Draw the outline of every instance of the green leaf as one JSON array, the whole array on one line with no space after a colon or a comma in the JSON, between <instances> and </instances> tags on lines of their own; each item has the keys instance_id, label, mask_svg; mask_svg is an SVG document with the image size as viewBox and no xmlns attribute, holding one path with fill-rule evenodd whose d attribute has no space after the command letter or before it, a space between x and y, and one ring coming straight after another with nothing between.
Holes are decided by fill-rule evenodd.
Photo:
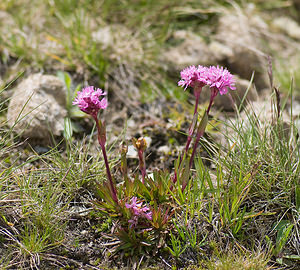
<instances>
[{"instance_id":1,"label":"green leaf","mask_svg":"<svg viewBox=\"0 0 300 270\"><path fill-rule=\"evenodd\" d=\"M296 185L295 189L295 193L296 209L299 213L300 211L300 185Z\"/></svg>"},{"instance_id":2,"label":"green leaf","mask_svg":"<svg viewBox=\"0 0 300 270\"><path fill-rule=\"evenodd\" d=\"M287 259L296 260L300 260L300 255L285 255L287 256L283 256L283 258Z\"/></svg>"},{"instance_id":3,"label":"green leaf","mask_svg":"<svg viewBox=\"0 0 300 270\"><path fill-rule=\"evenodd\" d=\"M70 140L72 138L73 132L71 120L69 117L65 117L67 118L64 118L64 134L63 132L64 137L66 140Z\"/></svg>"},{"instance_id":4,"label":"green leaf","mask_svg":"<svg viewBox=\"0 0 300 270\"><path fill-rule=\"evenodd\" d=\"M208 115L206 111L205 111L201 121L198 128L198 132L204 133L208 122Z\"/></svg>"},{"instance_id":5,"label":"green leaf","mask_svg":"<svg viewBox=\"0 0 300 270\"><path fill-rule=\"evenodd\" d=\"M58 71L57 73L57 77L64 82L66 87L67 87L67 90L71 89L71 85L72 81L70 75L66 72Z\"/></svg>"},{"instance_id":6,"label":"green leaf","mask_svg":"<svg viewBox=\"0 0 300 270\"><path fill-rule=\"evenodd\" d=\"M274 251L274 256L278 255L288 240L289 238L290 233L294 225L295 224L291 224L288 220L282 220L276 225L275 229L277 232L276 243L276 247Z\"/></svg>"},{"instance_id":7,"label":"green leaf","mask_svg":"<svg viewBox=\"0 0 300 270\"><path fill-rule=\"evenodd\" d=\"M83 118L87 116L87 114L82 111L78 109L78 107L73 106L70 111L70 116L73 117L79 118Z\"/></svg>"}]
</instances>

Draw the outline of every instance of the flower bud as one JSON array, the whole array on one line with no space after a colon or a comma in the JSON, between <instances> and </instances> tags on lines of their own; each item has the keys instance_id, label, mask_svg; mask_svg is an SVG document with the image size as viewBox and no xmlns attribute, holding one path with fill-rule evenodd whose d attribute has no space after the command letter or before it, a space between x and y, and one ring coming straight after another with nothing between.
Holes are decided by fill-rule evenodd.
<instances>
[{"instance_id":1,"label":"flower bud","mask_svg":"<svg viewBox=\"0 0 300 270\"><path fill-rule=\"evenodd\" d=\"M147 147L147 143L144 137L140 137L140 138L136 140L137 139L133 140L133 143L137 150L145 151Z\"/></svg>"}]
</instances>

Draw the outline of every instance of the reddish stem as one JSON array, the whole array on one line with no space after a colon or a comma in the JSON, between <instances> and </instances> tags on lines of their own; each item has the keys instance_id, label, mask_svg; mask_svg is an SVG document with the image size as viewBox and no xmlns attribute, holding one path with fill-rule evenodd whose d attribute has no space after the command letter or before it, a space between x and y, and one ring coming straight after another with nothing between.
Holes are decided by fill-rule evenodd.
<instances>
[{"instance_id":1,"label":"reddish stem","mask_svg":"<svg viewBox=\"0 0 300 270\"><path fill-rule=\"evenodd\" d=\"M211 89L211 94L210 101L209 105L207 109L207 114L209 114L211 107L213 103L214 98L216 97L218 93L218 89L214 87L212 88Z\"/></svg>"},{"instance_id":2,"label":"reddish stem","mask_svg":"<svg viewBox=\"0 0 300 270\"><path fill-rule=\"evenodd\" d=\"M195 102L195 106L194 111L193 120L190 126L189 131L189 132L185 149L186 154L187 153L192 139L193 133L194 135L195 123L195 119L194 119L196 114L197 114L198 107L200 95L202 90L202 86L198 85L194 87Z\"/></svg>"},{"instance_id":3,"label":"reddish stem","mask_svg":"<svg viewBox=\"0 0 300 270\"><path fill-rule=\"evenodd\" d=\"M110 170L105 147L106 138L101 136L101 128L96 114L96 116L93 115L94 120L96 121L96 125L98 133L98 136L97 136L99 144L101 148L104 159L106 170L107 176L109 181L111 193L113 199L118 205L117 192L115 186L113 182L112 176Z\"/></svg>"},{"instance_id":4,"label":"reddish stem","mask_svg":"<svg viewBox=\"0 0 300 270\"><path fill-rule=\"evenodd\" d=\"M197 115L199 100L202 89L202 86L198 85L194 88L195 101L195 105L193 119L191 124L189 128L188 136L185 148L185 153L187 154L188 151L191 143L195 128L195 125L197 122L195 118L196 113ZM175 171L173 178L173 183L176 183L177 179L177 174ZM179 163L179 165L180 165L182 161L182 156Z\"/></svg>"},{"instance_id":5,"label":"reddish stem","mask_svg":"<svg viewBox=\"0 0 300 270\"><path fill-rule=\"evenodd\" d=\"M198 129L201 127L201 123L200 123L198 128L195 142L192 153L189 166L191 168L195 154L197 147L201 137L203 136L205 130ZM211 93L210 102L208 107L206 111L206 115L208 116L210 110L213 103L214 99L217 95L218 93L218 89L216 87L212 87L214 88L211 88Z\"/></svg>"}]
</instances>

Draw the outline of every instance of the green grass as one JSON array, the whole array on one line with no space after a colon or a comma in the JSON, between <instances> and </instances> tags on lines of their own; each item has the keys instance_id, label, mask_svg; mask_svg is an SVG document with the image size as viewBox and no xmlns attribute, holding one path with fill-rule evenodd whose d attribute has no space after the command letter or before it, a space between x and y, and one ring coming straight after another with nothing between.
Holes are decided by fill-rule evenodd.
<instances>
[{"instance_id":1,"label":"green grass","mask_svg":"<svg viewBox=\"0 0 300 270\"><path fill-rule=\"evenodd\" d=\"M294 61L290 60L289 61L282 59L279 58L276 62L275 66L274 75L276 79L280 89L283 91L287 91L290 87L291 81L293 84L295 97L299 97L300 93L300 81L299 62L300 56L298 55L292 60Z\"/></svg>"},{"instance_id":2,"label":"green grass","mask_svg":"<svg viewBox=\"0 0 300 270\"><path fill-rule=\"evenodd\" d=\"M219 269L229 269L230 265L236 268L245 267L244 269L267 269L267 260L276 261L284 266L300 259L296 249L299 227L299 143L296 139L296 131L291 122L287 127L283 125L282 119L274 117L274 122L263 123L249 110L243 120L238 114L236 121L232 120L226 123L228 133L222 132L228 140L228 147L221 145L214 145L209 159L215 169L207 168L206 160L198 157L195 166L195 173L190 174L191 180L186 192L176 199L180 207L173 219L174 227L165 241L169 251L169 262L178 267L183 264L190 251L207 258L198 261L206 269L213 269L214 265L218 265ZM69 222L69 213L73 202L80 199L81 195L88 192L91 200L84 203L87 212L91 210L95 184L104 180L104 169L100 153L90 156L90 141L84 140L77 145L69 141L67 151L62 151L59 146L41 156L33 152L26 162L17 159L14 163L12 155L8 155L16 146L9 142L9 136L5 136L1 155L9 158L6 163L2 163L1 180L1 213L3 226L1 243L7 247L6 257L9 261L4 260L3 264L10 264L12 253L19 252L17 265L38 264L40 259L47 260L42 254L56 253L58 247L63 246L66 241L64 234ZM243 256L233 251L234 255L222 255L228 244L246 251L251 255ZM217 255L210 255L211 244L221 252ZM264 250L260 255L253 255L258 250Z\"/></svg>"},{"instance_id":3,"label":"green grass","mask_svg":"<svg viewBox=\"0 0 300 270\"><path fill-rule=\"evenodd\" d=\"M0 100L0 244L0 269L27 269L31 267L53 269L59 265L63 267L78 267L84 262L90 268L103 269L114 260L114 247L119 244L112 231L116 230L116 224L99 212L94 203L98 198L97 189L105 179L105 170L101 153L94 143L95 135L81 138L78 132L78 121L84 121L71 104L77 85L92 82L102 87L114 80L122 84L125 77L117 76L124 66L138 83L140 92L138 98L126 84L126 95L143 103L154 101L157 97L182 102L185 111L190 112L192 108L187 108L188 93L179 90L172 75L166 74L160 62L160 51L170 45L172 31L179 29L191 29L197 32L203 26L212 24L218 15L219 9L232 7L227 1L172 1L171 6L169 0L155 1L122 1L2 0L0 8L12 15L13 23L7 25L7 30L0 38L0 48L1 60L6 69L3 75L4 80L8 80L19 70L24 70L28 73L38 71L58 73L68 88L66 104L68 115L65 122L64 140L40 156L29 146L18 144L21 140L5 123L8 100ZM224 122L211 120L208 129L220 132L227 142L224 146L210 138L202 140L202 156L197 157L193 170L186 177L191 180L184 193L172 193L167 185L171 175L164 173L162 177L156 176L160 186L151 185L152 192L171 192L176 209L158 244L163 247L157 255L137 254L132 258L125 243L123 251L117 254L118 260L130 268L134 265L143 268L167 265L173 269L273 269L296 269L300 259L299 248L300 192L299 177L300 171L299 134L293 122L285 123L281 116L277 117L275 107L273 116L264 123L251 110L247 110ZM278 61L274 69L275 82L287 97L293 88L294 95L298 96L300 81L299 68L286 62ZM93 39L93 32L112 24L121 25L129 31L124 43L121 28L117 28L114 44L100 50L101 44ZM98 255L93 254L86 263L86 253L80 257L75 251L92 243L101 242ZM116 179L120 179L119 163L114 144L111 148L110 164ZM286 7L289 1L277 0L271 8L265 1L253 1L262 10ZM171 110L171 119L180 123L186 119L183 113ZM137 57L125 49L127 42L131 51L140 50L144 57ZM84 231L88 231L88 240L84 238ZM4 94L5 89L0 91L0 96Z\"/></svg>"}]
</instances>

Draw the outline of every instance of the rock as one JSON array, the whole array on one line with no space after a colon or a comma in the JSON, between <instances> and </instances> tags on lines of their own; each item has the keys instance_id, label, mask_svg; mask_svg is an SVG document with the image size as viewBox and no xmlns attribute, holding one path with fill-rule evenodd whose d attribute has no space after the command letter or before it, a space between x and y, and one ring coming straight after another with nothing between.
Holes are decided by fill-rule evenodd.
<instances>
[{"instance_id":1,"label":"rock","mask_svg":"<svg viewBox=\"0 0 300 270\"><path fill-rule=\"evenodd\" d=\"M224 14L219 19L218 26L215 35L210 36L211 43L208 43L199 35L190 31L182 30L174 32L173 36L176 46L173 46L163 53L162 57L163 63L167 63L167 69L175 72L191 65L202 65L206 66L213 65L226 65L231 72L237 74L244 79L250 80L253 71L255 71L254 82L258 90L266 88L270 82L267 73L267 60L266 55L263 51L262 53L264 34L269 32L268 26L263 19L255 14L251 5L247 14L245 14L240 10L233 11L231 10Z\"/></svg>"},{"instance_id":2,"label":"rock","mask_svg":"<svg viewBox=\"0 0 300 270\"><path fill-rule=\"evenodd\" d=\"M250 79L253 71L255 72L254 82L259 90L267 87L269 82L266 70L267 70L267 60L264 53L261 51L262 45L261 38L261 32L267 32L268 30L267 24L259 17L251 13L251 9L247 15L239 11L233 12L225 14L220 17L217 32L214 39L223 45L219 50L219 55L214 57L227 62L230 71L237 74L244 79ZM217 45L210 45L214 48Z\"/></svg>"},{"instance_id":3,"label":"rock","mask_svg":"<svg viewBox=\"0 0 300 270\"><path fill-rule=\"evenodd\" d=\"M251 87L248 92L245 101L253 101L258 99L258 95L254 87L250 85L250 81L242 79L237 76L235 76L236 84L236 90L232 91L233 90L229 90L228 94L223 95L219 95L215 98L213 106L213 108L217 109L221 109L226 111L230 111L234 110L234 103L238 106L240 106L242 100L245 94L247 89L249 86ZM203 88L203 90L200 97L200 102L205 103L203 102L208 102L210 98L210 90L207 88Z\"/></svg>"},{"instance_id":4,"label":"rock","mask_svg":"<svg viewBox=\"0 0 300 270\"><path fill-rule=\"evenodd\" d=\"M273 25L279 29L284 32L292 38L296 39L300 39L300 25L295 21L290 18L286 17L279 17L275 19L274 18Z\"/></svg>"},{"instance_id":5,"label":"rock","mask_svg":"<svg viewBox=\"0 0 300 270\"><path fill-rule=\"evenodd\" d=\"M88 231L87 230L83 230L79 233L84 236L88 234Z\"/></svg>"},{"instance_id":6,"label":"rock","mask_svg":"<svg viewBox=\"0 0 300 270\"><path fill-rule=\"evenodd\" d=\"M171 150L169 146L165 145L161 146L157 149L157 152L161 154L168 155L169 154Z\"/></svg>"},{"instance_id":7,"label":"rock","mask_svg":"<svg viewBox=\"0 0 300 270\"><path fill-rule=\"evenodd\" d=\"M214 56L215 58L218 62L226 60L228 58L233 57L233 53L234 54L231 48L221 43L216 41L212 41L209 45L209 49Z\"/></svg>"},{"instance_id":8,"label":"rock","mask_svg":"<svg viewBox=\"0 0 300 270\"><path fill-rule=\"evenodd\" d=\"M167 62L171 67L175 67L176 70L182 69L188 66L193 65L210 65L214 63L216 59L215 59L214 55L210 50L208 46L201 36L197 35L192 32L184 30L179 30L181 31L176 31L173 35L174 40L175 38L176 43L181 41L182 42L178 45L170 48L162 54L162 60Z\"/></svg>"},{"instance_id":9,"label":"rock","mask_svg":"<svg viewBox=\"0 0 300 270\"><path fill-rule=\"evenodd\" d=\"M141 43L130 30L123 25L119 24L114 24L100 28L92 33L92 37L94 41L100 44L103 50L110 49L109 58L114 61L122 59L126 59L132 62L138 61L139 62L144 59L144 53L143 48Z\"/></svg>"},{"instance_id":10,"label":"rock","mask_svg":"<svg viewBox=\"0 0 300 270\"><path fill-rule=\"evenodd\" d=\"M129 145L128 147L127 156L129 158L135 159L138 158L138 154L136 149L133 145Z\"/></svg>"},{"instance_id":11,"label":"rock","mask_svg":"<svg viewBox=\"0 0 300 270\"><path fill-rule=\"evenodd\" d=\"M48 140L52 134L56 136L61 135L64 128L64 118L67 112L65 108L66 96L66 91L63 82L56 77L51 75L33 74L19 84L14 90L14 93L10 101L8 108L7 119L9 126L13 128L18 133L22 133L22 136L31 138Z\"/></svg>"},{"instance_id":12,"label":"rock","mask_svg":"<svg viewBox=\"0 0 300 270\"><path fill-rule=\"evenodd\" d=\"M101 28L96 31L92 33L92 37L94 41L99 43L101 44L103 49L107 49L108 47L112 45L113 41L111 30L109 26L107 26L102 28Z\"/></svg>"}]
</instances>

